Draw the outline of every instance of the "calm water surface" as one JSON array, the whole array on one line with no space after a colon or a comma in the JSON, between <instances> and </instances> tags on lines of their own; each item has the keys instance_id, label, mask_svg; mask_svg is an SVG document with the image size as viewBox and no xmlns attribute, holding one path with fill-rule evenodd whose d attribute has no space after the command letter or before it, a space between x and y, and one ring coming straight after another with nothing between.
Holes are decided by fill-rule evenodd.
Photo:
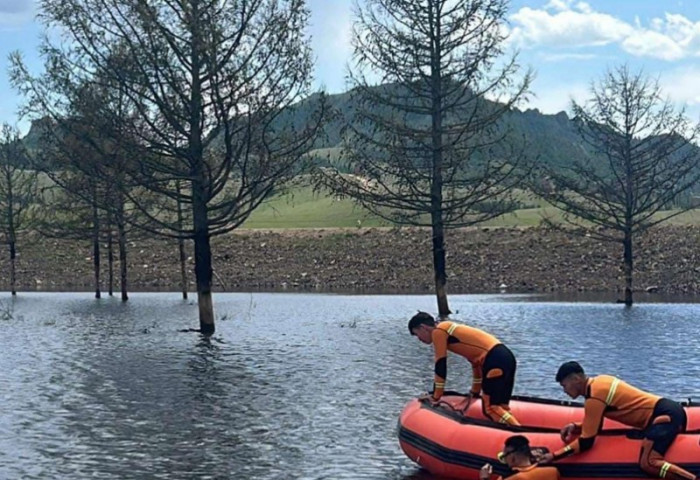
<instances>
[{"instance_id":1,"label":"calm water surface","mask_svg":"<svg viewBox=\"0 0 700 480\"><path fill-rule=\"evenodd\" d=\"M433 296L358 296L298 294L216 294L217 334L210 340L176 330L196 326L197 306L172 294L135 294L126 305L115 299L94 300L87 294L31 293L14 300L0 293L0 479L387 479L394 480L429 479L402 454L395 435L397 416L406 401L431 387L432 351L408 335L406 321L417 309L434 310ZM490 330L511 347L519 361L515 393L564 398L553 378L560 362L579 359L590 373L614 373L637 385L677 399L700 398L700 304L639 304L629 311L615 304L544 302L517 296L452 296L454 318ZM470 383L470 370L463 358L450 357L448 388L465 391Z\"/></svg>"}]
</instances>

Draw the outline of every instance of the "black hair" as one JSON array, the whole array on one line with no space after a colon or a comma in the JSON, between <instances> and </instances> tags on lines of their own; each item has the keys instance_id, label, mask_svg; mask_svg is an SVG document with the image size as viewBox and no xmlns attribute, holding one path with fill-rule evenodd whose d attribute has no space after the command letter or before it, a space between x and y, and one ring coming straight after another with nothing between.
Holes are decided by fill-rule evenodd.
<instances>
[{"instance_id":1,"label":"black hair","mask_svg":"<svg viewBox=\"0 0 700 480\"><path fill-rule=\"evenodd\" d=\"M433 317L429 313L420 311L410 319L408 323L408 328L411 335L414 335L413 330L420 327L422 325L435 326L435 321Z\"/></svg>"},{"instance_id":2,"label":"black hair","mask_svg":"<svg viewBox=\"0 0 700 480\"><path fill-rule=\"evenodd\" d=\"M567 377L572 374L584 374L584 370L580 364L574 361L570 361L564 363L560 366L556 375L556 380L559 384Z\"/></svg>"},{"instance_id":3,"label":"black hair","mask_svg":"<svg viewBox=\"0 0 700 480\"><path fill-rule=\"evenodd\" d=\"M505 448L512 450L510 451L521 453L529 456L531 452L530 448L529 441L525 436L521 435L516 435L508 438L505 442Z\"/></svg>"}]
</instances>

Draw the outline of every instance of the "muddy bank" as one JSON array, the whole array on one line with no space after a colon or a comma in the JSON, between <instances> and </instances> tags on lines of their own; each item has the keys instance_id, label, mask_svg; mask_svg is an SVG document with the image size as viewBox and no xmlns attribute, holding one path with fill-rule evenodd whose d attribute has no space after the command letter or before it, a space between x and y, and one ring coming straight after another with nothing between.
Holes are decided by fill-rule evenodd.
<instances>
[{"instance_id":1,"label":"muddy bank","mask_svg":"<svg viewBox=\"0 0 700 480\"><path fill-rule=\"evenodd\" d=\"M418 293L432 291L431 239L428 230L408 229L369 229L326 230L244 231L212 239L216 290L310 290L317 291L352 290ZM447 237L448 293L481 293L498 292L504 284L509 292L618 292L623 284L620 246L535 227L529 228L487 228L450 231ZM636 290L651 288L667 294L700 294L700 227L664 226L655 229L641 238L636 249ZM18 246L17 274L19 290L91 290L93 286L91 247L87 242L25 237ZM178 290L180 277L176 242L161 240L137 240L129 242L129 290ZM0 253L0 291L9 289L9 259L6 246ZM192 252L188 261L190 290L194 284ZM103 260L103 290L107 287L106 249Z\"/></svg>"}]
</instances>

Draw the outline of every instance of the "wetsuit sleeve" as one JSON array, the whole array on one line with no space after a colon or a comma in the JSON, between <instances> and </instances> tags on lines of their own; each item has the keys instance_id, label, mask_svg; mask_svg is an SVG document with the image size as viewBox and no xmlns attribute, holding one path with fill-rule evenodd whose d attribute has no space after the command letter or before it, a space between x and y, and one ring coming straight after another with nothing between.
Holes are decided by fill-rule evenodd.
<instances>
[{"instance_id":1,"label":"wetsuit sleeve","mask_svg":"<svg viewBox=\"0 0 700 480\"><path fill-rule=\"evenodd\" d=\"M472 364L473 381L472 383L471 392L473 395L477 395L481 392L482 386L482 370L481 366Z\"/></svg>"},{"instance_id":2,"label":"wetsuit sleeve","mask_svg":"<svg viewBox=\"0 0 700 480\"><path fill-rule=\"evenodd\" d=\"M449 335L444 330L435 328L432 333L432 337L435 357L435 369L433 391L433 398L436 400L440 398L444 392L447 373L447 344Z\"/></svg>"},{"instance_id":3,"label":"wetsuit sleeve","mask_svg":"<svg viewBox=\"0 0 700 480\"><path fill-rule=\"evenodd\" d=\"M533 480L537 479L542 480L560 480L560 475L557 468L552 466L553 467L537 467L523 471L520 471L504 478L506 480ZM497 480L503 480L502 476Z\"/></svg>"},{"instance_id":4,"label":"wetsuit sleeve","mask_svg":"<svg viewBox=\"0 0 700 480\"><path fill-rule=\"evenodd\" d=\"M606 406L605 402L596 398L589 398L585 400L584 409L584 419L582 423L582 432L580 437L554 454L554 458L557 459L583 452L591 448L603 422L604 413Z\"/></svg>"}]
</instances>

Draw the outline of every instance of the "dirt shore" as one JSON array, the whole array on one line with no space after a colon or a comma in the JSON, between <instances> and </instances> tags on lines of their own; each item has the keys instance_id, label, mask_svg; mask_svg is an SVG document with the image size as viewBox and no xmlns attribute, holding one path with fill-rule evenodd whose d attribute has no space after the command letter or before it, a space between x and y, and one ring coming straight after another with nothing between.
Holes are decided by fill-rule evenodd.
<instances>
[{"instance_id":1,"label":"dirt shore","mask_svg":"<svg viewBox=\"0 0 700 480\"><path fill-rule=\"evenodd\" d=\"M394 292L416 293L433 291L430 232L418 229L369 229L344 230L243 231L212 239L216 290L286 290ZM540 228L485 228L450 231L447 237L448 293L484 293L500 291L504 285L507 292L616 292L622 287L621 246ZM668 294L700 294L700 226L663 226L648 232L636 246L635 289L642 291L649 289ZM79 291L93 289L91 245L86 242L27 237L18 244L17 280L19 290L46 290ZM129 241L129 291L152 290L175 291L179 289L179 268L176 242L163 240ZM0 253L0 290L9 290L9 262L6 247ZM108 284L106 248L103 252L103 289ZM188 259L190 291L194 284L192 253Z\"/></svg>"}]
</instances>

